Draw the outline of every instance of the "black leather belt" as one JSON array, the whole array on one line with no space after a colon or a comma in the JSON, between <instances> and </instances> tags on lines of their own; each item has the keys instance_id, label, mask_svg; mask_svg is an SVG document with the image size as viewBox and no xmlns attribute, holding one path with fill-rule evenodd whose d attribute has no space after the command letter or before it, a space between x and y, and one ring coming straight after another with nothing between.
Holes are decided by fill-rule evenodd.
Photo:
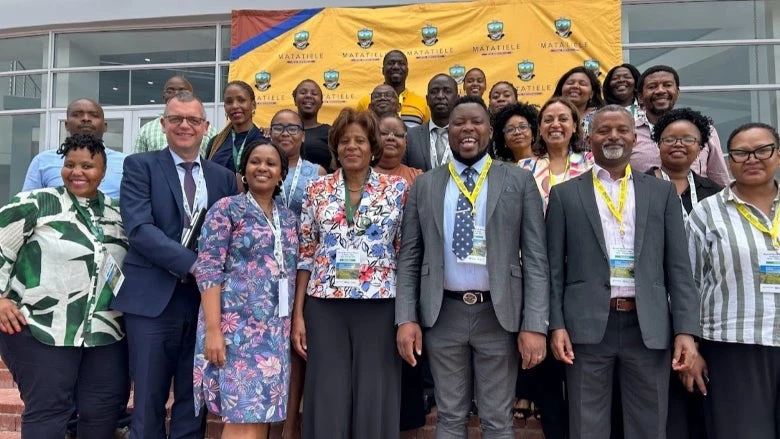
<instances>
[{"instance_id":1,"label":"black leather belt","mask_svg":"<svg viewBox=\"0 0 780 439\"><path fill-rule=\"evenodd\" d=\"M459 300L468 305L472 305L491 301L490 291L478 291L474 290L466 291L458 291L444 290L444 296L453 299Z\"/></svg>"}]
</instances>

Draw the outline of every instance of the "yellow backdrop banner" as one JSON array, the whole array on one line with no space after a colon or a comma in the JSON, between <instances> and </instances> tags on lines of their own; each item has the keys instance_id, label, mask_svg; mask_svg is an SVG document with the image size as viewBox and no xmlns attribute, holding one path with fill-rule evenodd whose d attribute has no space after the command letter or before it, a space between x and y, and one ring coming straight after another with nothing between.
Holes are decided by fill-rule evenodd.
<instances>
[{"instance_id":1,"label":"yellow backdrop banner","mask_svg":"<svg viewBox=\"0 0 780 439\"><path fill-rule=\"evenodd\" d=\"M389 50L398 49L406 54L409 64L408 89L425 96L429 78L438 73L449 73L461 84L466 71L473 67L480 67L486 74L488 87L499 81L509 81L518 88L520 100L540 104L550 97L560 76L570 68L582 65L597 72L602 80L608 69L622 62L620 0L483 0L474 2L422 4L384 8L332 8L283 11L233 11L229 80L242 80L255 87L257 101L256 124L267 127L273 114L283 108L295 109L291 92L301 80L312 79L322 86L324 104L318 120L330 123L343 106L353 106L382 81L382 59Z\"/></svg>"}]
</instances>

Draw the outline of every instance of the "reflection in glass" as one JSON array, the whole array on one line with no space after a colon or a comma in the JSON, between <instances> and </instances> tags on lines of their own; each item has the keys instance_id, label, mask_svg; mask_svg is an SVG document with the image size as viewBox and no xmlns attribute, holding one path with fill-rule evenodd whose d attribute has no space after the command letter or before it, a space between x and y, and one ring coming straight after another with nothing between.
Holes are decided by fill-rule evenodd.
<instances>
[{"instance_id":1,"label":"reflection in glass","mask_svg":"<svg viewBox=\"0 0 780 439\"><path fill-rule=\"evenodd\" d=\"M43 114L32 114L30 115L10 115L0 116L0 205L6 205L10 198L21 190L29 163L38 151L39 147L41 129L45 118Z\"/></svg>"},{"instance_id":2,"label":"reflection in glass","mask_svg":"<svg viewBox=\"0 0 780 439\"><path fill-rule=\"evenodd\" d=\"M220 60L230 60L231 44L231 25L223 25L221 28L221 55Z\"/></svg>"},{"instance_id":3,"label":"reflection in glass","mask_svg":"<svg viewBox=\"0 0 780 439\"><path fill-rule=\"evenodd\" d=\"M34 75L20 74L12 76L0 78L0 110L38 109L45 107L46 97L46 75Z\"/></svg>"},{"instance_id":4,"label":"reflection in glass","mask_svg":"<svg viewBox=\"0 0 780 439\"><path fill-rule=\"evenodd\" d=\"M153 70L137 70L130 72L132 89L131 105L159 105L165 103L162 96L165 83L171 77L177 75L185 77L192 84L195 94L204 102L213 102L215 81L214 74L214 67L204 67L202 68L167 69Z\"/></svg>"},{"instance_id":5,"label":"reflection in glass","mask_svg":"<svg viewBox=\"0 0 780 439\"><path fill-rule=\"evenodd\" d=\"M55 67L64 67L173 63L213 61L216 47L216 32L214 26L198 28L159 30L113 31L64 34L57 34L55 40Z\"/></svg>"},{"instance_id":6,"label":"reflection in glass","mask_svg":"<svg viewBox=\"0 0 780 439\"><path fill-rule=\"evenodd\" d=\"M39 69L48 67L48 35L35 36L12 38L4 38L0 39L0 71L21 71L26 70Z\"/></svg>"},{"instance_id":7,"label":"reflection in glass","mask_svg":"<svg viewBox=\"0 0 780 439\"><path fill-rule=\"evenodd\" d=\"M119 105L129 105L129 71L111 71L107 72L54 73L54 107L65 107L73 100L79 98L89 98L99 102L102 106Z\"/></svg>"}]
</instances>

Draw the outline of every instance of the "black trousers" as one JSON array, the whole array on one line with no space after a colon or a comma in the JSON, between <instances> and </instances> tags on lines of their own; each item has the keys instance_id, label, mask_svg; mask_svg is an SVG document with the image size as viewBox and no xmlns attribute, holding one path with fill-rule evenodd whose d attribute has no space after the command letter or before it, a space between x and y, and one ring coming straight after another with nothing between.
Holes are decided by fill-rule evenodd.
<instances>
[{"instance_id":1,"label":"black trousers","mask_svg":"<svg viewBox=\"0 0 780 439\"><path fill-rule=\"evenodd\" d=\"M307 296L304 309L307 344L307 364L304 391L303 434L304 439L348 439L352 438L397 439L399 434L401 361L396 348L394 318L394 299L320 299Z\"/></svg>"},{"instance_id":2,"label":"black trousers","mask_svg":"<svg viewBox=\"0 0 780 439\"><path fill-rule=\"evenodd\" d=\"M705 341L700 344L702 355L707 362L709 374L708 395L705 399L705 412L708 434L711 439L753 438L770 439L780 439L780 347L775 347L734 343Z\"/></svg>"},{"instance_id":3,"label":"black trousers","mask_svg":"<svg viewBox=\"0 0 780 439\"><path fill-rule=\"evenodd\" d=\"M81 347L59 347L46 345L34 338L29 329L25 328L21 333L10 335L0 332L0 353L18 386L25 407L22 416L22 439L62 439L65 435L67 425L73 411L74 399L78 397L78 438L83 439L104 439L113 437L119 413L117 408L127 401L128 377L127 345L125 340L105 346L85 348Z\"/></svg>"}]
</instances>

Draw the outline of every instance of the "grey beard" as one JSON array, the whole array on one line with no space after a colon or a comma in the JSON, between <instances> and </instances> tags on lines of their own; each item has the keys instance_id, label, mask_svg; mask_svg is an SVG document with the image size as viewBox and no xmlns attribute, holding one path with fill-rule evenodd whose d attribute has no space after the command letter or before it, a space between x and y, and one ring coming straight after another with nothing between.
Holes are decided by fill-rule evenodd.
<instances>
[{"instance_id":1,"label":"grey beard","mask_svg":"<svg viewBox=\"0 0 780 439\"><path fill-rule=\"evenodd\" d=\"M612 149L608 149L604 148L603 153L605 158L610 160L614 160L622 158L624 154L624 148L618 149L620 150Z\"/></svg>"}]
</instances>

